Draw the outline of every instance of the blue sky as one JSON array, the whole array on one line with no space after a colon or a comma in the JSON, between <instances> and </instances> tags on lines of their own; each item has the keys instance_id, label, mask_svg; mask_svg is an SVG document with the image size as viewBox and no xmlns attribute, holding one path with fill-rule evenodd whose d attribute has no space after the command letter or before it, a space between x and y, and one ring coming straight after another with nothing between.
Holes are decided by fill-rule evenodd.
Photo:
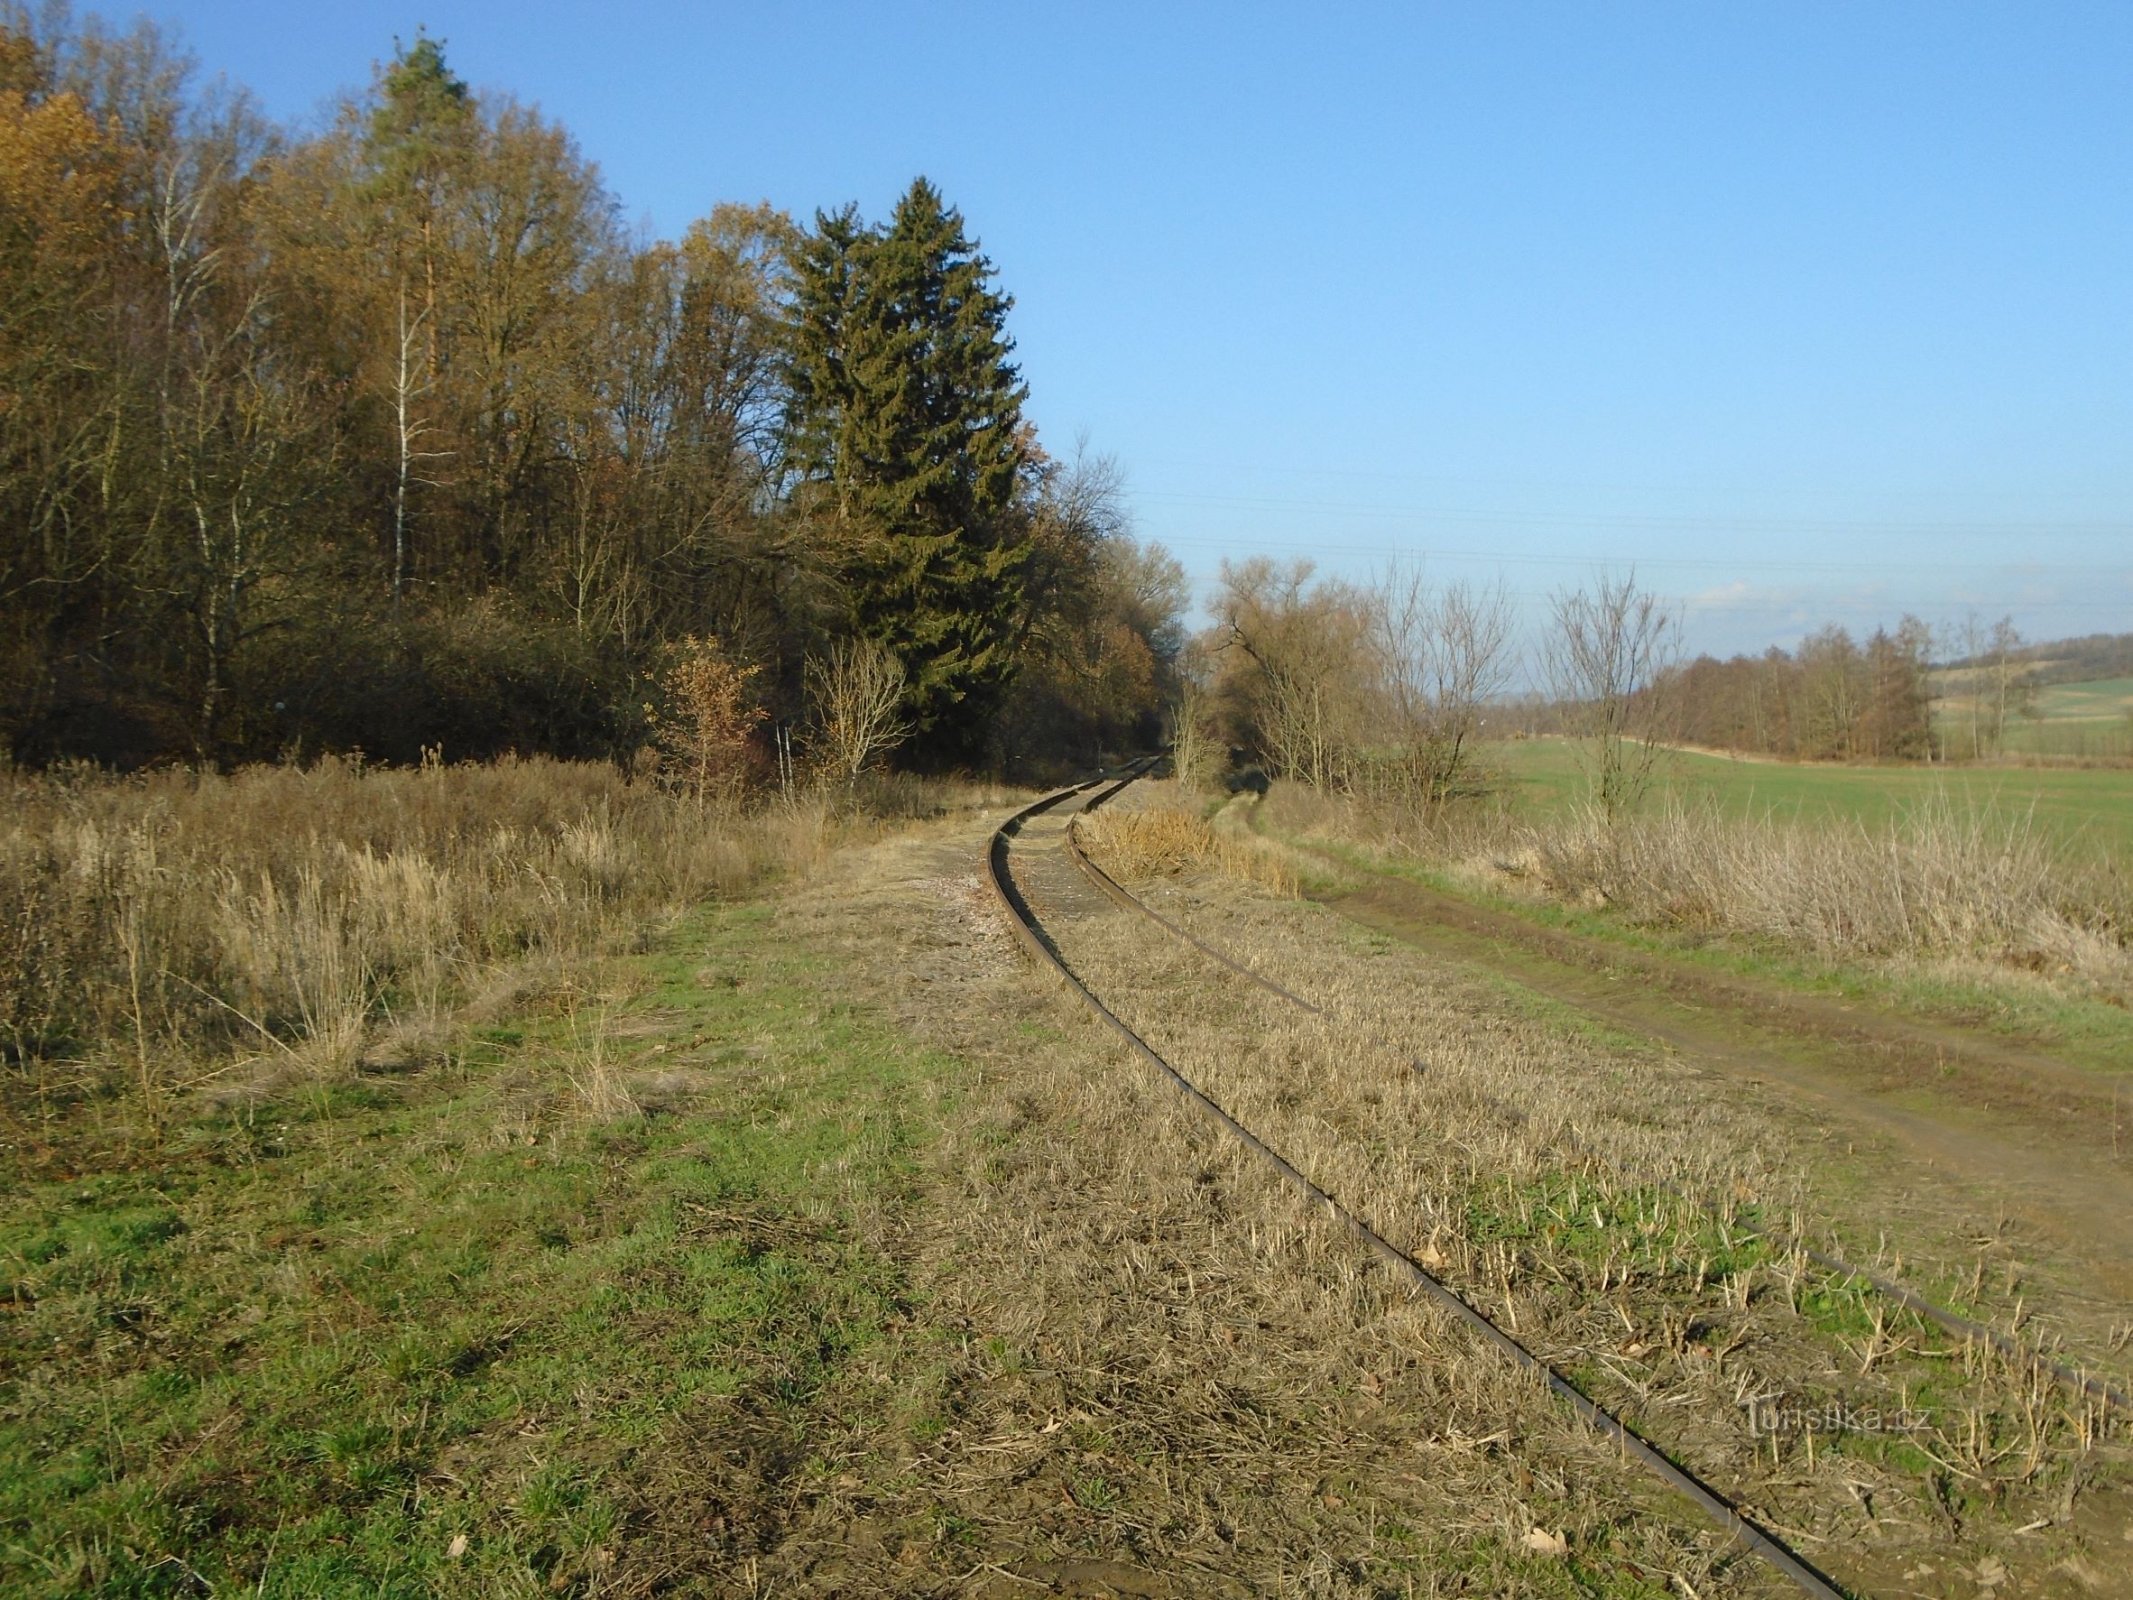
<instances>
[{"instance_id":1,"label":"blue sky","mask_svg":"<svg viewBox=\"0 0 2133 1600\"><path fill-rule=\"evenodd\" d=\"M2118 4L1547 4L1070 6L352 3L292 10L251 0L174 0L144 9L284 120L313 118L423 24L476 87L508 90L569 126L634 221L669 236L719 201L768 199L800 216L853 199L874 218L922 171L961 208L1008 288L1034 416L1055 449L1081 435L1125 466L1138 527L1208 579L1222 555L1304 555L1359 576L1398 553L1444 579L1501 577L1525 610L1609 564L1684 602L1693 648L1758 650L1816 626L2009 613L2030 638L2133 629L2133 6Z\"/></svg>"}]
</instances>

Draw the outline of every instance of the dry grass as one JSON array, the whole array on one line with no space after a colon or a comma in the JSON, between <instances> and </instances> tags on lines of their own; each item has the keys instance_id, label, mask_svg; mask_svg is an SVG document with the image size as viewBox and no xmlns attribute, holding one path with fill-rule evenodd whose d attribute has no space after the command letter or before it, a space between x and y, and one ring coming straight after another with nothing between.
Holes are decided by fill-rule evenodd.
<instances>
[{"instance_id":1,"label":"dry grass","mask_svg":"<svg viewBox=\"0 0 2133 1600\"><path fill-rule=\"evenodd\" d=\"M893 1389L892 1412L939 1419L900 1460L879 1460L875 1441L858 1438L800 1534L764 1559L765 1592L1126 1593L1164 1596L1655 1593L1672 1577L1700 1596L1765 1593L1760 1576L1673 1508L1653 1502L1603 1443L1370 1263L1028 973L971 877L941 881L930 906L912 907L907 868L885 862L871 893L845 882L808 890L780 919L787 933L834 953L853 993L870 994L973 1065L972 1083L933 1162L944 1183L917 1275L932 1314L962 1337L945 1340L931 1371L882 1364L872 1392ZM941 1548L894 1565L893 1530L928 1520ZM974 1589L915 1580L923 1565L950 1562ZM1176 993L1196 1011L1220 996L1196 973ZM1071 890L1038 882L1047 904Z\"/></svg>"},{"instance_id":2,"label":"dry grass","mask_svg":"<svg viewBox=\"0 0 2133 1600\"><path fill-rule=\"evenodd\" d=\"M1804 1536L1807 1553L1860 1582L1971 1547L1976 1562L2015 1526L2058 1517L2093 1473L2124 1483L2123 1444L2100 1445L2109 1419L2030 1372L1950 1341L1790 1258L1727 1231L1741 1205L1794 1226L1816 1214L1803 1173L1751 1112L1694 1086L1689 1071L1515 1016L1471 986L1413 972L1329 938L1309 910L1263 902L1229 910L1218 926L1186 909L1204 936L1328 1007L1327 1019L1309 1019L1156 938L1137 918L1090 919L1064 942L1077 971L1189 1076L1311 1176L1519 1334L1700 1469ZM1904 1434L1825 1438L1757 1432L1759 1396L1921 1420ZM1225 904L1235 892L1181 884L1162 904ZM2025 1314L2012 1293L1982 1310L2011 1322ZM1867 1540L1867 1566L1840 1550Z\"/></svg>"},{"instance_id":3,"label":"dry grass","mask_svg":"<svg viewBox=\"0 0 2133 1600\"><path fill-rule=\"evenodd\" d=\"M1376 813L1282 784L1268 800L1275 825L1285 832L1347 838L1440 864L1477 883L1588 907L1612 907L1644 922L1767 940L1830 962L1889 958L1993 965L2064 980L2078 991L2133 995L2133 873L2113 853L2072 845L2020 808L1964 805L1944 791L1929 796L1880 825L1835 816L1821 822L1727 814L1716 801L1664 797L1643 814L1610 820L1584 803L1528 818L1483 803L1427 815Z\"/></svg>"},{"instance_id":4,"label":"dry grass","mask_svg":"<svg viewBox=\"0 0 2133 1600\"><path fill-rule=\"evenodd\" d=\"M526 1006L527 962L487 974L469 1010L524 1025L523 1040L365 1090L328 1118L216 1119L226 1160L144 1164L127 1188L186 1225L166 1238L76 1175L43 1183L17 1237L17 1348L42 1366L20 1387L32 1437L102 1451L116 1408L128 1449L91 1465L110 1492L66 1517L71 1534L145 1526L128 1551L173 1551L247 1593L298 1548L344 1588L423 1584L442 1592L1195 1596L1772 1594L1771 1583L1516 1374L1394 1284L1026 969L974 875L981 825L842 851L791 894L699 915L654 951L573 966ZM1104 905L1047 843L1024 841L1055 876L1032 884L1078 967L1226 1101L1554 1357L1600 1368L1593 1381L1875 1593L1906 1590L1897 1562L2004 1559L2021 1592L2052 1592L2063 1524L2000 1539L2011 1525L2088 1511L2115 1486L2106 1441L2077 1497L2060 1397L1967 1371L1979 1426L1943 1429L1959 1535L1920 1499L1908 1464L1747 1437L1740 1386L1788 1384L1787 1395L1900 1393L1915 1330L1858 1320L1802 1347L1785 1298L1821 1288L1800 1262L1707 1256L1699 1218L1566 1152L1559 1130L1586 1130L1683 1186L1743 1185L1781 1205L1793 1178L1751 1123L1665 1061L1630 1060L1340 934L1322 912L1203 870L1163 879L1164 907L1332 1009L1303 1020ZM163 1369L215 1362L234 1386L203 1410ZM17 1474L24 1505L55 1504L43 1467ZM142 1244L90 1250L91 1226ZM64 1225L72 1254L39 1243Z\"/></svg>"},{"instance_id":5,"label":"dry grass","mask_svg":"<svg viewBox=\"0 0 2133 1600\"><path fill-rule=\"evenodd\" d=\"M223 1093L263 1075L317 1081L365 1061L412 1066L452 1013L506 971L532 964L555 976L692 904L816 869L836 841L868 826L810 798L756 809L702 805L601 765L535 760L390 771L330 759L310 768L253 768L225 776L172 771L119 779L89 771L0 775L0 1104L53 1130L72 1107L119 1106L130 1136L160 1128L185 1092L213 1083ZM876 815L908 817L942 809L941 786L885 779L867 793ZM595 1072L586 1093L604 1103L613 1098Z\"/></svg>"},{"instance_id":6,"label":"dry grass","mask_svg":"<svg viewBox=\"0 0 2133 1600\"><path fill-rule=\"evenodd\" d=\"M1137 878L1154 878L1204 868L1288 898L1298 893L1295 869L1277 852L1250 838L1215 829L1192 812L1167 806L1139 809L1122 807L1097 810L1076 822L1090 849L1101 853L1117 872Z\"/></svg>"},{"instance_id":7,"label":"dry grass","mask_svg":"<svg viewBox=\"0 0 2133 1600\"><path fill-rule=\"evenodd\" d=\"M2133 887L2105 861L2075 855L2018 811L1959 809L1944 794L1909 810L1878 831L1853 820L1812 825L1771 819L1745 823L1709 806L1671 800L1652 813L1612 827L1582 806L1528 833L1512 855L1560 898L1617 904L1663 921L1775 939L1827 958L1902 955L1981 956L2030 965L2040 959L2092 983L2120 986L2133 978L2133 956L2125 942L2133 926Z\"/></svg>"}]
</instances>

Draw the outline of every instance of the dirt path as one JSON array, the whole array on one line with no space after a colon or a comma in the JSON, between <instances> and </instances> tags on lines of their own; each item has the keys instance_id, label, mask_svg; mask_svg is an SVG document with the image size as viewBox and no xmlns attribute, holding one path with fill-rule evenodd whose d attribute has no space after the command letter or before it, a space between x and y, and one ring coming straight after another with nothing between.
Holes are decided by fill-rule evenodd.
<instances>
[{"instance_id":1,"label":"dirt path","mask_svg":"<svg viewBox=\"0 0 2133 1600\"><path fill-rule=\"evenodd\" d=\"M1959 1436L1971 1401L1946 1403L1948 1369L1891 1376L1856 1327L1825 1337L1787 1319L1785 1302L1747 1293L1717 1308L1662 1275L1621 1296L1535 1235L1523 1235L1530 1280L1550 1286L1531 1300L1475 1271L1470 1240L1489 1236L1492 1196L1546 1188L1538 1173L1597 1171L1576 1151L1598 1152L1636 1187L1750 1199L1816 1235L1837 1224L1853 1259L1876 1260L1877 1233L1885 1226L1906 1277L1923 1287L1977 1260L1990 1274L1974 1304L1995 1321L2016 1313L2006 1247L1976 1248L1992 1211L1886 1132L1860 1127L1771 1074L1755 1085L1708 1060L1723 1036L1698 1038L1698 1057L1584 1024L1599 1008L1536 1004L1534 985L1502 981L1506 962L1398 936L1386 919L1345 928L1320 906L1270 899L1200 871L1130 885L1228 957L1309 999L1308 1016L1156 934L1146 922L1109 931L1093 920L1060 932L1068 963L1182 1072L1357 1212L1444 1256L1465 1292L1567 1362L1741 1502L1757 1507L1862 1593L1960 1595L1987 1586L2007 1595L2122 1591L2091 1559L2126 1537L2127 1501L2115 1484L2022 1506L1975 1493L1977 1467L1961 1467L1941 1508L1870 1449L1844 1456L1838 1479L1817 1476L1814 1458L1777 1460L1722 1424L1736 1391L1699 1386L1700 1367L1626 1374L1621 1357L1652 1348L1645 1326L1725 1326L1729 1383L1744 1392L1858 1394L1875 1381L1908 1395L1934 1389ZM2103 1346L2110 1307L2057 1255L2041 1331L2078 1329ZM1116 837L1120 860L1137 859L1127 831ZM1918 1238L1947 1246L1920 1260ZM1734 1324L1742 1309L1769 1321Z\"/></svg>"},{"instance_id":2,"label":"dirt path","mask_svg":"<svg viewBox=\"0 0 2133 1600\"><path fill-rule=\"evenodd\" d=\"M1757 1097L1777 1123L1885 1167L1872 1189L1902 1188L1902 1208L1938 1211L1948 1223L1987 1227L2012 1246L2026 1270L2043 1275L2093 1350L2105 1347L2133 1312L2133 1096L2109 1078L1996 1039L1694 967L1549 928L1406 881L1380 878L1316 896L1347 919L1419 948L1494 974L1673 1051L1685 1065Z\"/></svg>"}]
</instances>

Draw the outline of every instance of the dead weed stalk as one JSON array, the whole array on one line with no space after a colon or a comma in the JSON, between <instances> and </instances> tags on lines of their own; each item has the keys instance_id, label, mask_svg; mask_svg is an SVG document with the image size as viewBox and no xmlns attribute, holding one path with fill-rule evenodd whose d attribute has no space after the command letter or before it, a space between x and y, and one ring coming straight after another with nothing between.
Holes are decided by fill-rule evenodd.
<instances>
[{"instance_id":1,"label":"dead weed stalk","mask_svg":"<svg viewBox=\"0 0 2133 1600\"><path fill-rule=\"evenodd\" d=\"M1099 852L1117 875L1138 878L1162 877L1193 869L1210 870L1290 899L1299 892L1294 868L1276 852L1247 837L1215 829L1190 811L1169 807L1143 809L1100 810L1076 820L1091 849Z\"/></svg>"},{"instance_id":2,"label":"dead weed stalk","mask_svg":"<svg viewBox=\"0 0 2133 1600\"><path fill-rule=\"evenodd\" d=\"M528 962L572 964L689 905L818 867L837 827L824 806L802 803L757 810L700 806L604 765L536 759L391 771L331 758L309 768L261 766L226 775L171 771L119 778L83 769L0 773L0 1109L33 1096L43 1113L120 1094L153 1127L171 1091L269 1049L282 1073L329 1077L361 1062L382 1032L408 1033L481 992L497 974Z\"/></svg>"}]
</instances>

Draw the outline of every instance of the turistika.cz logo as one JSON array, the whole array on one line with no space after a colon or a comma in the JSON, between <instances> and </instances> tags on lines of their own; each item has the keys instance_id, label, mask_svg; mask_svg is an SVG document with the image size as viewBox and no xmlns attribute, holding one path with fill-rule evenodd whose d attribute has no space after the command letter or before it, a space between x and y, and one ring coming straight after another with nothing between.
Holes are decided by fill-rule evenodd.
<instances>
[{"instance_id":1,"label":"turistika.cz logo","mask_svg":"<svg viewBox=\"0 0 2133 1600\"><path fill-rule=\"evenodd\" d=\"M1923 1431L1930 1425L1925 1413L1914 1408L1885 1409L1873 1406L1855 1406L1836 1400L1816 1404L1778 1397L1752 1401L1747 1408L1752 1432L1758 1436L1909 1433Z\"/></svg>"}]
</instances>

